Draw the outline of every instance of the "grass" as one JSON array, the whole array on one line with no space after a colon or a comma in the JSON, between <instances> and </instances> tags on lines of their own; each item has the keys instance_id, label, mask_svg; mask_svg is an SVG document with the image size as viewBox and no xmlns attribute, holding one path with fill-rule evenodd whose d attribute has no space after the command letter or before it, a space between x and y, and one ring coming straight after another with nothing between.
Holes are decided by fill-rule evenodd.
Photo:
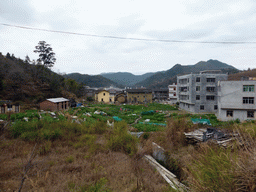
<instances>
[{"instance_id":1,"label":"grass","mask_svg":"<svg viewBox=\"0 0 256 192\"><path fill-rule=\"evenodd\" d=\"M137 146L138 140L137 138L133 136L128 133L128 128L126 123L122 121L123 122L119 122L115 123L113 131L109 135L107 144L108 148L109 148L114 151L122 151L132 156L132 155L136 154L137 150L138 150Z\"/></svg>"},{"instance_id":2,"label":"grass","mask_svg":"<svg viewBox=\"0 0 256 192\"><path fill-rule=\"evenodd\" d=\"M222 148L206 145L200 145L200 151L194 159L189 167L191 171L192 178L193 188L196 191L219 191L220 189L223 191L236 191L236 186L235 186L237 174L235 166L237 164L238 158L236 153L232 153L230 149L227 150Z\"/></svg>"},{"instance_id":3,"label":"grass","mask_svg":"<svg viewBox=\"0 0 256 192\"><path fill-rule=\"evenodd\" d=\"M255 191L256 187L256 165L255 151L256 127L255 120L243 123L235 122L222 123L217 121L216 117L212 114L200 115L185 114L181 115L174 111L169 119L165 119L162 113L154 113L150 115L141 115L141 112L152 110L161 105L151 104L147 106L142 105L136 106L131 105L121 106L98 105L70 110L72 114L78 116L79 123L74 122L68 112L53 119L49 114L41 114L42 119L37 119L35 111L27 111L23 115L31 114L27 123L21 119L14 118L14 122L10 128L1 133L0 150L0 160L2 164L0 187L4 190L17 190L20 182L20 174L35 144L38 146L36 150L37 158L35 162L37 166L30 168L23 191L37 191L42 190L53 191L172 191L159 175L147 164L141 158L144 153L148 154L152 153L152 141L165 148L167 160L164 164L170 170L177 175L178 179L193 191L249 191ZM209 143L205 143L194 145L188 143L183 133L194 130L202 125L193 125L190 118L208 118L212 122L216 121L220 128L228 129L241 135L241 145L236 144L231 148L222 148ZM137 130L146 132L138 139L128 133L129 123L134 121L139 115L143 120L148 118L156 122L168 121L166 127L142 124L133 125ZM106 120L111 120L113 114L123 117L123 121L114 123L114 127L107 127ZM85 111L92 113L96 110L103 111L109 115L105 116L94 116L88 117L84 115ZM85 117L86 121L82 121Z\"/></svg>"}]
</instances>

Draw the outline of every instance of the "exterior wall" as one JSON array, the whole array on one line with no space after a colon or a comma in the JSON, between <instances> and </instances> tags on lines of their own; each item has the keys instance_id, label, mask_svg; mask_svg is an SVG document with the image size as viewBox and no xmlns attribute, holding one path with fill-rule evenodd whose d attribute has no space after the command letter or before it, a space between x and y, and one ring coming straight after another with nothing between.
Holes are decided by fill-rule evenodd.
<instances>
[{"instance_id":1,"label":"exterior wall","mask_svg":"<svg viewBox=\"0 0 256 192\"><path fill-rule=\"evenodd\" d=\"M177 96L178 98L177 93L177 85L173 84L174 85L170 85L168 86L169 92L169 99L176 100L177 100Z\"/></svg>"},{"instance_id":2,"label":"exterior wall","mask_svg":"<svg viewBox=\"0 0 256 192\"><path fill-rule=\"evenodd\" d=\"M218 109L217 116L219 120L225 121L239 119L242 121L250 119L256 119L256 102L255 104L256 94L255 90L256 88L256 81L221 81L218 86ZM248 104L250 103L244 104L243 101L243 97L247 97L254 98L254 100L253 104ZM253 85L254 87L254 91L244 91L243 88L244 85ZM254 117L247 117L247 112L250 111L254 113ZM227 111L233 111L233 117L227 115Z\"/></svg>"},{"instance_id":3,"label":"exterior wall","mask_svg":"<svg viewBox=\"0 0 256 192\"><path fill-rule=\"evenodd\" d=\"M110 95L108 91L102 90L104 91L101 91L97 94L95 96L95 100L99 102L109 103L110 102L109 98L110 100Z\"/></svg>"},{"instance_id":4,"label":"exterior wall","mask_svg":"<svg viewBox=\"0 0 256 192\"><path fill-rule=\"evenodd\" d=\"M198 74L193 74L185 75L177 77L177 81L178 101L180 102L180 106L179 107L184 110L194 113L216 113L217 111L217 85L218 81L228 80L227 79L228 75L226 74L205 73L202 73ZM213 79L216 81L212 82L207 82L207 79ZM197 78L201 79L198 83ZM199 89L196 87L200 87ZM198 97L199 99L196 98ZM208 99L211 98L213 99Z\"/></svg>"},{"instance_id":5,"label":"exterior wall","mask_svg":"<svg viewBox=\"0 0 256 192\"><path fill-rule=\"evenodd\" d=\"M147 102L148 103L152 103L152 93L127 93L127 101L130 103L143 103Z\"/></svg>"},{"instance_id":6,"label":"exterior wall","mask_svg":"<svg viewBox=\"0 0 256 192\"><path fill-rule=\"evenodd\" d=\"M0 108L0 115L1 113L14 112L20 112L20 105L11 105L11 107L7 107L9 106L5 104L3 105L1 105Z\"/></svg>"},{"instance_id":7,"label":"exterior wall","mask_svg":"<svg viewBox=\"0 0 256 192\"><path fill-rule=\"evenodd\" d=\"M40 105L40 110L46 110L44 111L48 110L53 111L64 110L69 108L69 104L68 100L67 102L61 102L57 103L51 102L46 100L46 101L41 102Z\"/></svg>"},{"instance_id":8,"label":"exterior wall","mask_svg":"<svg viewBox=\"0 0 256 192\"><path fill-rule=\"evenodd\" d=\"M122 103L126 103L127 102L126 95L124 93L120 93L116 95L115 98L115 102Z\"/></svg>"},{"instance_id":9,"label":"exterior wall","mask_svg":"<svg viewBox=\"0 0 256 192\"><path fill-rule=\"evenodd\" d=\"M153 90L153 96L152 96L154 100L158 100L162 101L163 100L167 100L169 97L169 89L165 88L167 89L162 88L164 89L157 89Z\"/></svg>"},{"instance_id":10,"label":"exterior wall","mask_svg":"<svg viewBox=\"0 0 256 192\"><path fill-rule=\"evenodd\" d=\"M46 100L46 101L41 102L40 105L40 110L46 110L44 111L48 110L53 111L57 111L57 104L54 103Z\"/></svg>"},{"instance_id":11,"label":"exterior wall","mask_svg":"<svg viewBox=\"0 0 256 192\"><path fill-rule=\"evenodd\" d=\"M109 101L110 103L114 103L115 99L115 94L109 94Z\"/></svg>"}]
</instances>

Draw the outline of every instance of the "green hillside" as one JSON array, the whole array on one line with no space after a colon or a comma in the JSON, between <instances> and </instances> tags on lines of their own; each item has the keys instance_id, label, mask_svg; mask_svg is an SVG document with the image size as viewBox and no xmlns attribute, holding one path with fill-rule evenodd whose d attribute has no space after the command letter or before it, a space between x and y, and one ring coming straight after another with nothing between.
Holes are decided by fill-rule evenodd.
<instances>
[{"instance_id":1,"label":"green hillside","mask_svg":"<svg viewBox=\"0 0 256 192\"><path fill-rule=\"evenodd\" d=\"M177 75L187 74L192 72L193 73L197 73L201 71L208 70L220 70L225 73L233 73L238 72L238 70L232 66L221 62L217 60L208 60L207 62L203 61L201 61L194 65L185 65L177 64L170 69L166 71L162 72L159 72L144 80L136 84L136 86L144 86L149 88L162 87L166 87L170 84L176 82L176 79Z\"/></svg>"},{"instance_id":2,"label":"green hillside","mask_svg":"<svg viewBox=\"0 0 256 192\"><path fill-rule=\"evenodd\" d=\"M64 76L64 77L73 79L78 82L81 83L85 84L86 86L95 87L107 87L111 86L120 87L120 88L124 86L119 83L115 82L108 79L99 75L91 76L91 75L75 73L71 73Z\"/></svg>"},{"instance_id":3,"label":"green hillside","mask_svg":"<svg viewBox=\"0 0 256 192\"><path fill-rule=\"evenodd\" d=\"M47 98L58 97L73 97L78 95L79 89L83 87L79 85L79 84L72 80L67 80L62 76L41 65L32 64L29 62L15 57L12 53L11 57L9 53L5 56L0 53L0 100L6 100L19 101L29 103L37 103Z\"/></svg>"},{"instance_id":4,"label":"green hillside","mask_svg":"<svg viewBox=\"0 0 256 192\"><path fill-rule=\"evenodd\" d=\"M100 74L100 75L117 83L121 84L125 86L132 86L139 82L144 80L155 74L156 73L148 73L141 75L135 75L131 73L125 72L119 72L117 73L104 73Z\"/></svg>"}]
</instances>

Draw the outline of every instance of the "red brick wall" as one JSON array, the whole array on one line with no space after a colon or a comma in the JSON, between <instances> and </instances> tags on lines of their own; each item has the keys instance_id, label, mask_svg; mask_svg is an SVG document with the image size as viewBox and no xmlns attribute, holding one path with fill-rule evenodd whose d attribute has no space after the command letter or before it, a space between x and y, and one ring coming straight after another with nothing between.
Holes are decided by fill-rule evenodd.
<instances>
[{"instance_id":1,"label":"red brick wall","mask_svg":"<svg viewBox=\"0 0 256 192\"><path fill-rule=\"evenodd\" d=\"M46 110L44 111L48 110L53 111L57 111L57 104L54 103L46 100L46 101L41 102L40 105L40 110Z\"/></svg>"},{"instance_id":2,"label":"red brick wall","mask_svg":"<svg viewBox=\"0 0 256 192\"><path fill-rule=\"evenodd\" d=\"M65 110L65 102L60 102L58 105L58 107L57 107L57 103L54 103L46 100L46 101L41 102L40 105L40 110L46 110L44 111L48 110L53 111L61 110ZM70 108L69 107L69 102L66 102L66 109Z\"/></svg>"}]
</instances>

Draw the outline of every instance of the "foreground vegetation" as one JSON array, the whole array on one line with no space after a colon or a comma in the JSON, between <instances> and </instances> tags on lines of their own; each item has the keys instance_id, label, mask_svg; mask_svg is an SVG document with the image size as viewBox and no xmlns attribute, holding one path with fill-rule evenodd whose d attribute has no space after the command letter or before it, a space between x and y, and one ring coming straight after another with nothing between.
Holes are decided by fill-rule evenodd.
<instances>
[{"instance_id":1,"label":"foreground vegetation","mask_svg":"<svg viewBox=\"0 0 256 192\"><path fill-rule=\"evenodd\" d=\"M1 166L0 173L0 189L4 191L11 190L18 190L22 185L22 191L173 191L157 172L143 159L144 154L152 154L152 141L165 148L166 161L161 163L178 177L179 181L189 187L191 191L256 191L256 178L255 174L256 168L255 152L256 126L255 122L231 122L225 123L219 122L211 115L200 116L210 119L211 123L216 122L220 128L233 132L240 136L230 147L224 148L210 142L193 144L188 143L183 133L196 129L203 126L192 123L190 119L198 116L183 114L168 106L156 104L145 106L129 106L93 105L83 108L75 108L65 112L60 112L54 116L50 113L39 113L33 109L25 113L2 115L0 118L13 121L8 126L1 130L0 155ZM150 129L139 138L130 135L128 130L141 131L134 125L145 126L141 129ZM138 117L141 122L149 119L157 123L165 123L166 127L143 124L133 124ZM114 126L107 125L107 121L113 121L114 114L123 119L121 122L115 121ZM95 110L103 113L94 114Z\"/></svg>"}]
</instances>

